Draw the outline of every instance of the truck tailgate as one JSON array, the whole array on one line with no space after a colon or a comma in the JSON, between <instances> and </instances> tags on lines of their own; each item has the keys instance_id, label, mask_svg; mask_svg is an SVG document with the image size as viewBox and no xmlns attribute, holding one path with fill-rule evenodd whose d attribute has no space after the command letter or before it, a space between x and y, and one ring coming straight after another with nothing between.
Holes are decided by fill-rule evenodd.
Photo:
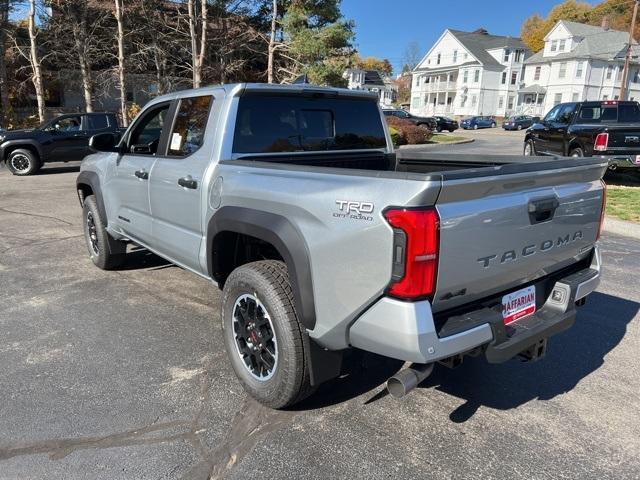
<instances>
[{"instance_id":1,"label":"truck tailgate","mask_svg":"<svg viewBox=\"0 0 640 480\"><path fill-rule=\"evenodd\" d=\"M444 173L442 187L437 203L440 220L440 247L436 293L433 300L434 312L446 310L501 292L508 292L569 265L589 255L597 238L603 201L603 186L600 180L606 167L606 161L595 159L568 160L556 159L535 164L497 166L491 173L482 174L478 171Z\"/></svg>"},{"instance_id":2,"label":"truck tailgate","mask_svg":"<svg viewBox=\"0 0 640 480\"><path fill-rule=\"evenodd\" d=\"M609 134L607 150L610 153L615 153L619 152L628 154L633 153L640 153L640 125L636 124L618 124L618 125L606 127L608 128L604 131Z\"/></svg>"}]
</instances>

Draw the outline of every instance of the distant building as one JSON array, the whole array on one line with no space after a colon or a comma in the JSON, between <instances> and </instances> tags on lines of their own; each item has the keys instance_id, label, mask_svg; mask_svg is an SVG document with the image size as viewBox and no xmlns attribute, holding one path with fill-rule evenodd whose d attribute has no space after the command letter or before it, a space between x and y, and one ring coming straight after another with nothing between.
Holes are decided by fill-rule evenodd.
<instances>
[{"instance_id":1,"label":"distant building","mask_svg":"<svg viewBox=\"0 0 640 480\"><path fill-rule=\"evenodd\" d=\"M393 80L387 77L383 77L378 71L372 70L366 70L351 68L344 71L343 78L347 80L349 89L356 90L366 90L377 93L381 107L386 108L392 107L397 97L397 88Z\"/></svg>"},{"instance_id":2,"label":"distant building","mask_svg":"<svg viewBox=\"0 0 640 480\"><path fill-rule=\"evenodd\" d=\"M522 75L523 63L530 53L520 39L507 36L491 35L484 29L469 32L447 29L430 49L413 71L410 112L417 115L448 115L463 116L486 115L505 116L515 109L518 90Z\"/></svg>"},{"instance_id":3,"label":"distant building","mask_svg":"<svg viewBox=\"0 0 640 480\"><path fill-rule=\"evenodd\" d=\"M613 100L619 98L624 61L629 34L625 32L610 30L605 26L593 26L567 21L559 21L545 37L545 44L543 49L525 61L525 72L522 85L518 92L518 113L527 113L541 117L555 105L564 102L594 100ZM635 43L632 49L632 60L627 84L628 92L627 99L640 100L640 47Z\"/></svg>"}]
</instances>

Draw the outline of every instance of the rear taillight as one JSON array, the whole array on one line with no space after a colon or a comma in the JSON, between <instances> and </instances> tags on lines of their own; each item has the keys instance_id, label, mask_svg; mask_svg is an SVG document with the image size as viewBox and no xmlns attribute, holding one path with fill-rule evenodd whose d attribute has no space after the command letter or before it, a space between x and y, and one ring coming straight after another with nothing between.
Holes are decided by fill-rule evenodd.
<instances>
[{"instance_id":1,"label":"rear taillight","mask_svg":"<svg viewBox=\"0 0 640 480\"><path fill-rule=\"evenodd\" d=\"M604 228L605 216L606 205L606 201L607 193L606 195L607 188L606 184L603 179L602 181L601 179L602 189L602 208L600 217L600 221L599 228L596 240L600 238Z\"/></svg>"},{"instance_id":2,"label":"rear taillight","mask_svg":"<svg viewBox=\"0 0 640 480\"><path fill-rule=\"evenodd\" d=\"M607 133L600 133L596 136L594 144L594 150L597 151L606 151L608 146L609 134Z\"/></svg>"},{"instance_id":3,"label":"rear taillight","mask_svg":"<svg viewBox=\"0 0 640 480\"><path fill-rule=\"evenodd\" d=\"M399 298L412 300L429 297L435 293L438 259L439 227L439 217L436 209L391 209L386 211L384 215L388 222L394 229L394 253L393 278L387 293Z\"/></svg>"}]
</instances>

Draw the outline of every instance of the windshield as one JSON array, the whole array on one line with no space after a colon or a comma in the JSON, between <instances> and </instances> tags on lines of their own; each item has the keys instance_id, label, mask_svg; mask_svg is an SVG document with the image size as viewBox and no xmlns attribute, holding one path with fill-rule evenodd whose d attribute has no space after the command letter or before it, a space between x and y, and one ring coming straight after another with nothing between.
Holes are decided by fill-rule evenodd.
<instances>
[{"instance_id":1,"label":"windshield","mask_svg":"<svg viewBox=\"0 0 640 480\"><path fill-rule=\"evenodd\" d=\"M234 153L279 153L284 152L371 149L386 147L386 139L383 125L376 102L366 99L310 97L263 95L240 97L238 108L233 146Z\"/></svg>"}]
</instances>

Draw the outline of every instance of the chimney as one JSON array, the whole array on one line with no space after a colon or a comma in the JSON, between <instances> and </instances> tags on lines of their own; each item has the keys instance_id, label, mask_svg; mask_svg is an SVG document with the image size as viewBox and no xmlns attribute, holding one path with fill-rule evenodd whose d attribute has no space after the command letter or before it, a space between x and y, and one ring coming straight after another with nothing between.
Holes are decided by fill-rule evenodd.
<instances>
[{"instance_id":1,"label":"chimney","mask_svg":"<svg viewBox=\"0 0 640 480\"><path fill-rule=\"evenodd\" d=\"M609 20L609 18L606 14L602 19L601 27L605 30L607 30L608 31L610 27Z\"/></svg>"}]
</instances>

